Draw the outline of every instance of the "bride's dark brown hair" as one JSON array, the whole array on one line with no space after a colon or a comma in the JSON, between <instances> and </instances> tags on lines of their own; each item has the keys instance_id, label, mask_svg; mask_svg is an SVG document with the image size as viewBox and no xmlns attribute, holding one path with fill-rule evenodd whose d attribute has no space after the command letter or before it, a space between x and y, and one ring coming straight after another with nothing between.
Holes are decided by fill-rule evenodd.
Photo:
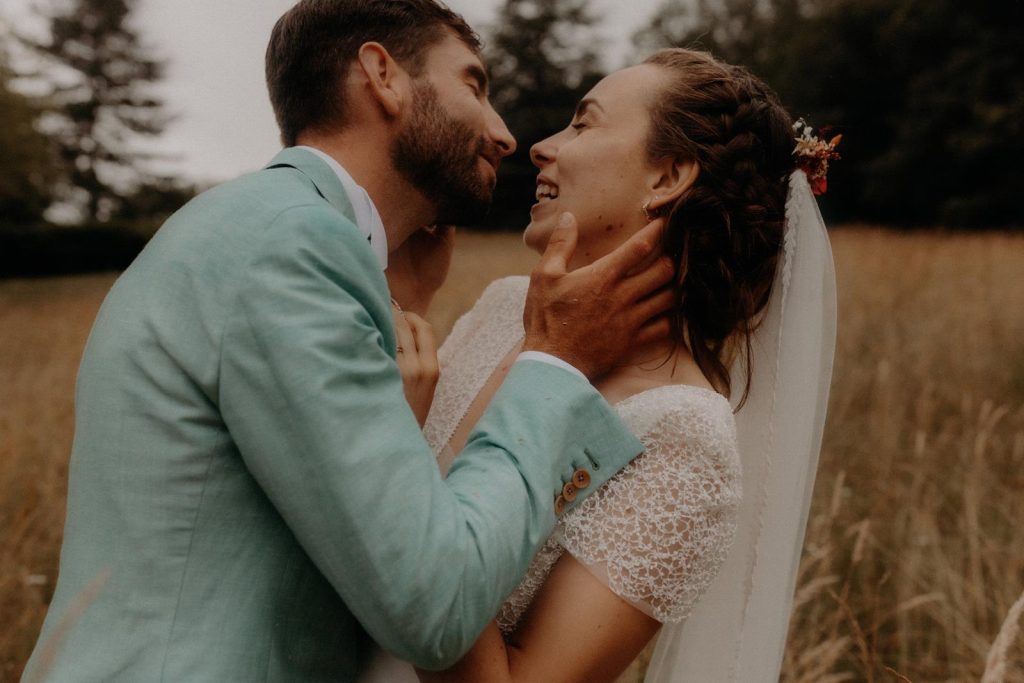
<instances>
[{"instance_id":1,"label":"bride's dark brown hair","mask_svg":"<svg viewBox=\"0 0 1024 683\"><path fill-rule=\"evenodd\" d=\"M784 237L784 217L790 173L794 170L792 120L770 88L744 68L721 63L708 53L683 49L665 49L644 60L671 73L651 106L651 128L646 151L651 161L667 159L696 160L700 169L695 183L661 213L668 219L662 246L677 268L676 305L671 319L673 340L686 346L703 374L727 396L732 390L729 366L734 349L744 349L748 360L751 354L751 337L770 296ZM748 361L743 401L749 391L751 374Z\"/></svg>"}]
</instances>

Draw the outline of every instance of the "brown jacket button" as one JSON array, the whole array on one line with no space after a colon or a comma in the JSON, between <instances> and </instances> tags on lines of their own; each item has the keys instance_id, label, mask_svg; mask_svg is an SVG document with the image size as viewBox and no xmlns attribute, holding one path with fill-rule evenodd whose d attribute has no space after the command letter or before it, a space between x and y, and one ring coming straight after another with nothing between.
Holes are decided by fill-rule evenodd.
<instances>
[{"instance_id":1,"label":"brown jacket button","mask_svg":"<svg viewBox=\"0 0 1024 683\"><path fill-rule=\"evenodd\" d=\"M561 515L565 509L566 501L562 495L559 495L554 502L554 508L556 515Z\"/></svg>"},{"instance_id":2,"label":"brown jacket button","mask_svg":"<svg viewBox=\"0 0 1024 683\"><path fill-rule=\"evenodd\" d=\"M576 498L577 494L577 490L572 482L567 482L564 486L562 490L562 496L566 502L573 502Z\"/></svg>"},{"instance_id":3,"label":"brown jacket button","mask_svg":"<svg viewBox=\"0 0 1024 683\"><path fill-rule=\"evenodd\" d=\"M572 482L576 489L579 490L587 488L591 482L591 475L585 469L579 469L574 472L572 479Z\"/></svg>"}]
</instances>

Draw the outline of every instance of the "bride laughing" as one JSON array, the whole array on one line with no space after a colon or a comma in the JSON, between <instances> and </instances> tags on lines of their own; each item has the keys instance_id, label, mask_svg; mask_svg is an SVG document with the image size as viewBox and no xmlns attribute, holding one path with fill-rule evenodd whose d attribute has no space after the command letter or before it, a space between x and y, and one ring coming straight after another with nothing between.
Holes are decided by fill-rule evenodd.
<instances>
[{"instance_id":1,"label":"bride laughing","mask_svg":"<svg viewBox=\"0 0 1024 683\"><path fill-rule=\"evenodd\" d=\"M542 252L559 221L579 220L578 241L570 268L591 264L654 219L664 219L663 253L674 261L676 276L670 338L642 347L595 384L644 444L645 452L575 509L561 515L549 540L470 652L454 668L439 672L419 671L378 651L361 681L613 681L661 630L648 681L726 681L777 680L827 400L835 331L834 278L827 237L804 173L796 169L792 120L768 87L744 69L719 62L705 53L673 48L603 79L580 103L568 128L532 147L531 158L539 170L537 197L525 235L526 245ZM461 466L456 454L475 436L473 430L522 345L526 277L497 280L457 324L438 354L442 372L424 429L444 472ZM582 466L555 501L556 511L591 484Z\"/></svg>"}]
</instances>

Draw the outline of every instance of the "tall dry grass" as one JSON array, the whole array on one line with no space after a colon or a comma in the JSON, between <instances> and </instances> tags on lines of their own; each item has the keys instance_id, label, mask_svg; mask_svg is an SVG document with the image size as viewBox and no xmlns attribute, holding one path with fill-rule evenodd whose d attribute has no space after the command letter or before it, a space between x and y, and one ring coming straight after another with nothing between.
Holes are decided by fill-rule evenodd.
<instances>
[{"instance_id":1,"label":"tall dry grass","mask_svg":"<svg viewBox=\"0 0 1024 683\"><path fill-rule=\"evenodd\" d=\"M839 281L840 325L832 399L786 658L786 681L858 680L975 681L981 677L991 643L1024 586L1024 288L1024 236L904 235L864 230L833 234ZM1006 680L1024 680L1020 645L1008 652Z\"/></svg>"},{"instance_id":2,"label":"tall dry grass","mask_svg":"<svg viewBox=\"0 0 1024 683\"><path fill-rule=\"evenodd\" d=\"M1024 247L1024 236L903 235L859 228L833 233L840 292L840 330L830 412L785 662L785 681L979 681L994 641L1024 587ZM36 637L55 578L63 517L67 455L71 444L73 376L88 326L113 276L0 283L0 557L0 680L16 680ZM528 271L534 259L514 236L462 235L449 283L439 295L430 317L443 336L490 279ZM994 656L994 671L1007 681L1024 681L1024 651L1016 624L1006 623L1006 654ZM641 680L641 661L622 680Z\"/></svg>"},{"instance_id":3,"label":"tall dry grass","mask_svg":"<svg viewBox=\"0 0 1024 683\"><path fill-rule=\"evenodd\" d=\"M0 282L0 681L16 681L33 644L53 590L63 524L67 466L73 428L73 384L83 344L102 298L114 280L112 275L99 275L53 279Z\"/></svg>"}]
</instances>

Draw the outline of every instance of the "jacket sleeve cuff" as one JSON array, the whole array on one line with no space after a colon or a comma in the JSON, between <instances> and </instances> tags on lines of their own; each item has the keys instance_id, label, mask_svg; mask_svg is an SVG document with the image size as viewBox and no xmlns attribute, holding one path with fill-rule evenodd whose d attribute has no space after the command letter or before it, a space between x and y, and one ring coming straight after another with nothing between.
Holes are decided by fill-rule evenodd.
<instances>
[{"instance_id":1,"label":"jacket sleeve cuff","mask_svg":"<svg viewBox=\"0 0 1024 683\"><path fill-rule=\"evenodd\" d=\"M564 360L547 353L538 351L523 351L516 357L516 362L530 360L546 363L559 367L576 375L585 381L589 382L585 375L577 368Z\"/></svg>"},{"instance_id":2,"label":"jacket sleeve cuff","mask_svg":"<svg viewBox=\"0 0 1024 683\"><path fill-rule=\"evenodd\" d=\"M620 418L617 412L592 385L577 372L569 374L549 363L519 358L514 365L491 405L495 405L502 394L515 394L534 397L535 401L547 406L564 405L568 409L558 414L563 438L553 443L554 451L548 454L552 461L554 480L551 492L552 510L556 516L574 508L623 468L644 450L643 445ZM551 399L558 396L558 403Z\"/></svg>"}]
</instances>

